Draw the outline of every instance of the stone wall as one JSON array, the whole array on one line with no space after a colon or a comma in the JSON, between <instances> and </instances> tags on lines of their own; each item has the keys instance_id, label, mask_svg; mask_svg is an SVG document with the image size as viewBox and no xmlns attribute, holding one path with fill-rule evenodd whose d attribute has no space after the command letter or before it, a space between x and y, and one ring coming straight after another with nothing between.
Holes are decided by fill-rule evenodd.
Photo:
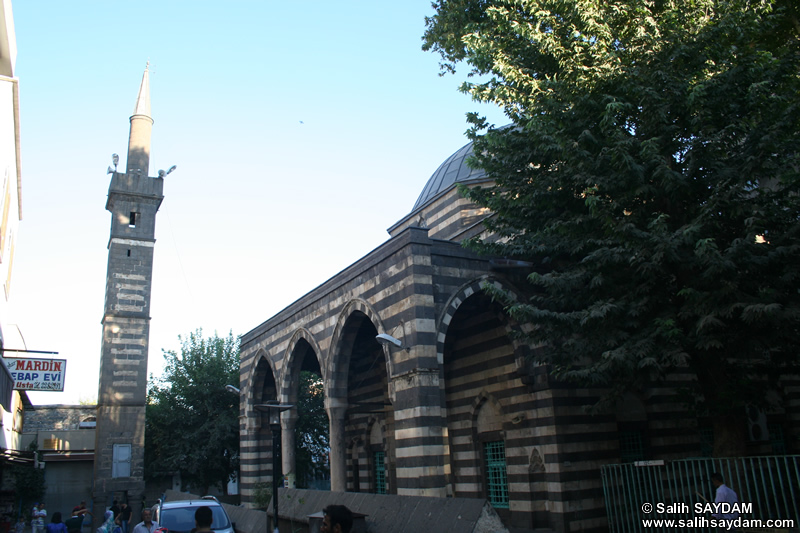
<instances>
[{"instance_id":1,"label":"stone wall","mask_svg":"<svg viewBox=\"0 0 800 533\"><path fill-rule=\"evenodd\" d=\"M96 416L96 405L38 405L27 407L25 411L24 433L34 433L38 431L67 430L74 430L79 429L80 422Z\"/></svg>"}]
</instances>

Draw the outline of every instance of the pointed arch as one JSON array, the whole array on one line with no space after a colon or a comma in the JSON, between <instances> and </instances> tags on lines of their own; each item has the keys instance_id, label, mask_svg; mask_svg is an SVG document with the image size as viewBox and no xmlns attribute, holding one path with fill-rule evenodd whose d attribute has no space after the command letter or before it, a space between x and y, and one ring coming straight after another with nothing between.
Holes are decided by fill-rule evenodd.
<instances>
[{"instance_id":1,"label":"pointed arch","mask_svg":"<svg viewBox=\"0 0 800 533\"><path fill-rule=\"evenodd\" d=\"M310 331L304 327L296 330L293 334L282 357L283 362L282 369L282 374L280 378L280 385L281 397L292 403L297 392L297 380L299 376L299 366L296 370L296 359L298 352L297 348L299 343L303 342L307 343L311 351L313 352L322 373L323 381L327 375L325 375L326 369L323 365L322 358L322 353L319 344L316 339Z\"/></svg>"},{"instance_id":2,"label":"pointed arch","mask_svg":"<svg viewBox=\"0 0 800 533\"><path fill-rule=\"evenodd\" d=\"M258 378L262 378L267 376L267 368L273 380L277 385L276 374L272 361L263 349L259 349L253 358L254 362L247 380L248 391L247 392L247 404L251 406L261 399L255 399L261 392L258 388L254 386L258 382Z\"/></svg>"},{"instance_id":3,"label":"pointed arch","mask_svg":"<svg viewBox=\"0 0 800 533\"><path fill-rule=\"evenodd\" d=\"M259 349L254 358L254 364L247 379L246 412L246 417L254 419L255 423L254 428L260 428L262 417L260 413L256 412L254 405L273 399L279 399L279 391L277 387L277 381L275 377L275 370L272 362L264 350ZM264 396L271 396L270 392L274 393L275 398L265 398ZM273 390L270 390L270 384Z\"/></svg>"},{"instance_id":4,"label":"pointed arch","mask_svg":"<svg viewBox=\"0 0 800 533\"><path fill-rule=\"evenodd\" d=\"M447 301L437 323L437 338L436 343L437 361L441 368L444 362L445 343L448 330L453 318L460 307L467 299L483 292L486 285L491 285L497 289L506 291L514 301L520 300L522 293L506 280L502 280L490 275L484 275L468 281L456 290ZM517 369L521 374L525 374L530 364L527 358L531 351L529 344L520 341L514 333L521 333L523 330L519 323L507 314L503 314L502 321L514 348L515 358Z\"/></svg>"},{"instance_id":5,"label":"pointed arch","mask_svg":"<svg viewBox=\"0 0 800 533\"><path fill-rule=\"evenodd\" d=\"M325 385L326 401L330 398L347 398L347 382L350 359L350 351L343 348L354 340L349 336L355 333L346 329L349 321L354 314L360 312L370 321L377 331L383 331L384 327L379 315L367 301L360 299L353 299L347 303L338 315L337 321L331 338L324 376ZM387 375L391 375L390 359L384 349L384 356L387 367Z\"/></svg>"}]
</instances>

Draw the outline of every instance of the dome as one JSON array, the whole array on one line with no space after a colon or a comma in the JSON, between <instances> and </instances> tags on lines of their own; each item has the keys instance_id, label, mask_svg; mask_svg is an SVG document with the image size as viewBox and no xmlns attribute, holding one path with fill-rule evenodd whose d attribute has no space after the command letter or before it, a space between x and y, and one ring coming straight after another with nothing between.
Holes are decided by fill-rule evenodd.
<instances>
[{"instance_id":1,"label":"dome","mask_svg":"<svg viewBox=\"0 0 800 533\"><path fill-rule=\"evenodd\" d=\"M412 210L413 212L427 204L441 193L447 190L456 183L469 183L483 180L487 177L483 169L472 169L466 164L466 159L473 154L473 144L470 142L457 151L442 163L430 178L423 189Z\"/></svg>"}]
</instances>

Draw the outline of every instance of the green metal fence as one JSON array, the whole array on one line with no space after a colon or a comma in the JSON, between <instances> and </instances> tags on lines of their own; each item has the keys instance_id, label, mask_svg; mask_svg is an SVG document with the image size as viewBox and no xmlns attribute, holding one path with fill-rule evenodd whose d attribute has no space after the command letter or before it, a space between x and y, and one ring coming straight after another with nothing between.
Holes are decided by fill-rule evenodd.
<instances>
[{"instance_id":1,"label":"green metal fence","mask_svg":"<svg viewBox=\"0 0 800 533\"><path fill-rule=\"evenodd\" d=\"M707 513L696 514L695 503L714 502L715 490L709 478L713 472L721 473L727 486L735 490L742 504L752 504L752 512L743 513L741 518L767 520L794 520L794 527L788 531L800 531L800 455L724 458L702 458L671 461L641 461L629 464L607 465L601 468L606 507L610 533L669 531L688 528L644 526L643 519L695 520L695 526L699 517L711 518ZM698 531L715 531L708 526Z\"/></svg>"}]
</instances>

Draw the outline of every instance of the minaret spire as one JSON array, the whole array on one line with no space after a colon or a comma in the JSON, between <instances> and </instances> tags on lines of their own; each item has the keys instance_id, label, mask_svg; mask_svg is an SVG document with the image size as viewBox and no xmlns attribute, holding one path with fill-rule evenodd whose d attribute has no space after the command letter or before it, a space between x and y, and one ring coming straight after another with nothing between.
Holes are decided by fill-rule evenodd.
<instances>
[{"instance_id":1,"label":"minaret spire","mask_svg":"<svg viewBox=\"0 0 800 533\"><path fill-rule=\"evenodd\" d=\"M103 332L96 418L93 496L95 509L106 509L115 498L127 501L133 508L136 517L145 498L144 455L147 367L149 352L149 333L156 216L163 199L164 178L148 176L151 131L153 123L150 113L148 68L146 68L130 125L127 173L112 171L106 207L111 214L111 228L109 241L104 312L102 322Z\"/></svg>"},{"instance_id":2,"label":"minaret spire","mask_svg":"<svg viewBox=\"0 0 800 533\"><path fill-rule=\"evenodd\" d=\"M153 122L151 115L149 79L149 61L145 69L133 114L130 118L130 130L127 163L127 173L148 177L149 167L151 134Z\"/></svg>"}]
</instances>

